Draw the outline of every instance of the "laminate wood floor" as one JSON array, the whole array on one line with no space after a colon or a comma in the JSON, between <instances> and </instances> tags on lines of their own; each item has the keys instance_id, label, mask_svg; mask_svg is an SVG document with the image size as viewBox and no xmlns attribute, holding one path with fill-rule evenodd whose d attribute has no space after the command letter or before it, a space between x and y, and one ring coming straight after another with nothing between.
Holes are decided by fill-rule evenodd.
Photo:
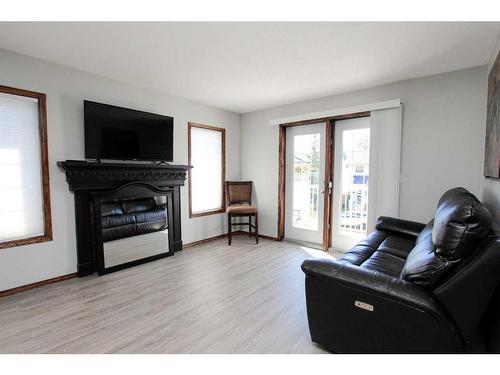
<instances>
[{"instance_id":1,"label":"laminate wood floor","mask_svg":"<svg viewBox=\"0 0 500 375\"><path fill-rule=\"evenodd\" d=\"M321 251L308 249L292 243L261 240L258 246L249 237L237 236L230 248L223 239L186 249L171 257L100 277L94 276L64 281L28 291L0 298L0 353L323 353L322 349L311 342L308 330L305 305L304 276L299 266L304 259L317 256L330 257Z\"/></svg>"}]
</instances>

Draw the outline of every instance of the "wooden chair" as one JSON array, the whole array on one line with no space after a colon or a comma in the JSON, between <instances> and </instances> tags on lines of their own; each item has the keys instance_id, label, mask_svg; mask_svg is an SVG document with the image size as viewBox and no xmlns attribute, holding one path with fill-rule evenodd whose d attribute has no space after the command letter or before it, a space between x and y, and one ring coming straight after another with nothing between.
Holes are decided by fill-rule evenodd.
<instances>
[{"instance_id":1,"label":"wooden chair","mask_svg":"<svg viewBox=\"0 0 500 375\"><path fill-rule=\"evenodd\" d=\"M243 181L239 182L233 181L226 181L226 189L228 201L227 211L228 219L228 244L231 245L232 237L233 234L232 227L242 225L248 225L248 232L250 237L254 235L258 245L258 211L256 206L251 205L252 191L252 181ZM236 223L231 222L233 217L248 217L248 222ZM254 217L254 225L252 225L251 217ZM252 227L254 231L252 234Z\"/></svg>"}]
</instances>

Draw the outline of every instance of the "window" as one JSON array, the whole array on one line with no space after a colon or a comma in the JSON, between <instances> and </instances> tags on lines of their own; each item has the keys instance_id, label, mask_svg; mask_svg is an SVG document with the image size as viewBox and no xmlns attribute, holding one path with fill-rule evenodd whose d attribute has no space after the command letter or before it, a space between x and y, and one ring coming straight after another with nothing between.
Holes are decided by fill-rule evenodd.
<instances>
[{"instance_id":1,"label":"window","mask_svg":"<svg viewBox=\"0 0 500 375\"><path fill-rule=\"evenodd\" d=\"M48 241L52 239L47 149L46 120L46 99L44 94L23 90L0 86L0 237L0 248L4 248Z\"/></svg>"},{"instance_id":2,"label":"window","mask_svg":"<svg viewBox=\"0 0 500 375\"><path fill-rule=\"evenodd\" d=\"M189 165L193 167L189 171L189 211L190 217L197 217L212 214L221 213L225 211L225 193L224 189L225 175L225 129L211 126L188 123L188 153Z\"/></svg>"}]
</instances>

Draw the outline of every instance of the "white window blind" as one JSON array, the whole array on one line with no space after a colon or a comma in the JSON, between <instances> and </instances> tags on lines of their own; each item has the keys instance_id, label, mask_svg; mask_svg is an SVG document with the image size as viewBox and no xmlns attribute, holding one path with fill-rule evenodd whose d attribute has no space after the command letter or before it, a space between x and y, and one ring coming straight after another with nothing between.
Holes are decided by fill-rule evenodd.
<instances>
[{"instance_id":1,"label":"white window blind","mask_svg":"<svg viewBox=\"0 0 500 375\"><path fill-rule=\"evenodd\" d=\"M43 235L45 230L44 226L43 187L42 178L38 103L37 99L16 95L0 93L0 242L29 238Z\"/></svg>"},{"instance_id":2,"label":"white window blind","mask_svg":"<svg viewBox=\"0 0 500 375\"><path fill-rule=\"evenodd\" d=\"M221 131L202 128L191 126L190 131L191 144L190 142L191 157L190 162L193 167L191 171L191 210L193 214L219 210L223 208L223 141L224 133Z\"/></svg>"},{"instance_id":3,"label":"white window blind","mask_svg":"<svg viewBox=\"0 0 500 375\"><path fill-rule=\"evenodd\" d=\"M387 109L375 110L371 112L370 163L368 229L368 233L374 230L377 218L380 216L386 216L399 217L400 179L401 150L402 130L402 106Z\"/></svg>"}]
</instances>

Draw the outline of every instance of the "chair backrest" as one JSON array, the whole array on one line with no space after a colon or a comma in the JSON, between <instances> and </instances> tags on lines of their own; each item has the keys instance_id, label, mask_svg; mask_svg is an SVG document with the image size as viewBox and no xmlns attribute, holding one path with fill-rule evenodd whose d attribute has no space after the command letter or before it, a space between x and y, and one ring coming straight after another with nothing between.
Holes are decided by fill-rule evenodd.
<instances>
[{"instance_id":1,"label":"chair backrest","mask_svg":"<svg viewBox=\"0 0 500 375\"><path fill-rule=\"evenodd\" d=\"M252 192L252 181L226 181L226 187L228 202L229 205L240 204L251 204Z\"/></svg>"}]
</instances>

